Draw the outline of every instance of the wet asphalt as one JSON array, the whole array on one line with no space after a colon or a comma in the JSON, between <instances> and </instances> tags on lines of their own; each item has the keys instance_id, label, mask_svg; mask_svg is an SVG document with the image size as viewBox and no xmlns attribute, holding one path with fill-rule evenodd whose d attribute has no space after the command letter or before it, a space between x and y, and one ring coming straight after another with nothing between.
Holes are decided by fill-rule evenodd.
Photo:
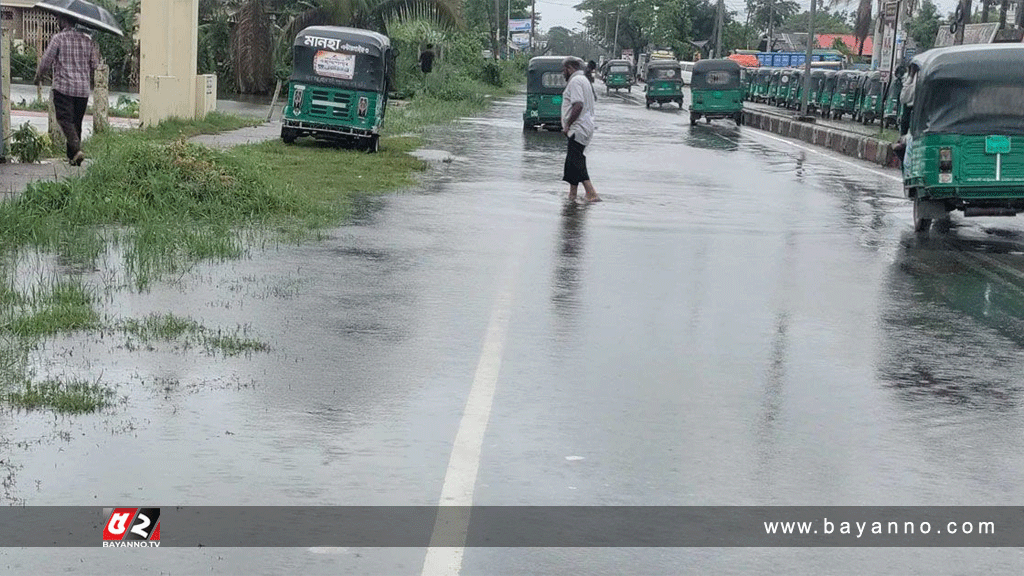
<instances>
[{"instance_id":1,"label":"wet asphalt","mask_svg":"<svg viewBox=\"0 0 1024 576\"><path fill-rule=\"evenodd\" d=\"M142 294L116 292L106 312L135 317L168 310L218 327L244 324L273 347L270 353L228 360L191 351L129 351L102 337L55 341L37 360L44 370L96 375L120 384L128 403L104 415L56 419L51 415L0 414L6 453L19 467L14 495L28 505L436 505L441 496L460 427L468 396L480 386L482 365L496 369L490 410L482 430L471 502L483 505L1009 505L1021 502L1024 465L1024 225L1017 219L954 219L949 229L915 237L897 174L723 121L693 126L676 105L647 110L638 92L598 98L598 133L586 154L602 204L569 205L560 176L566 142L558 133L522 133L522 96L499 101L486 115L435 131L422 155L432 161L420 187L402 193L360 198L354 220L318 243L273 246L241 261L208 265ZM461 574L1020 574L1024 557L1018 549L470 549L466 550ZM421 574L423 549L163 549L157 555L82 549L0 550L0 572L7 574Z\"/></svg>"}]
</instances>

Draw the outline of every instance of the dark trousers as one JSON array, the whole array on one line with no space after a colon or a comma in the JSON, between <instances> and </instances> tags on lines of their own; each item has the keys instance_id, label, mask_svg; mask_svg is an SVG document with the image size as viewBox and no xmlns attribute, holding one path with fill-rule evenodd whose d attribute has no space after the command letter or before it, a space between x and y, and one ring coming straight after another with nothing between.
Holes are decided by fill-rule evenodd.
<instances>
[{"instance_id":1,"label":"dark trousers","mask_svg":"<svg viewBox=\"0 0 1024 576\"><path fill-rule=\"evenodd\" d=\"M53 90L52 95L56 119L64 134L67 142L66 152L69 160L73 158L81 149L82 125L87 106L88 97L75 97Z\"/></svg>"},{"instance_id":2,"label":"dark trousers","mask_svg":"<svg viewBox=\"0 0 1024 576\"><path fill-rule=\"evenodd\" d=\"M577 185L582 182L590 180L586 163L586 158L584 154L585 146L575 140L575 136L568 138L568 148L564 167L563 180L567 182L571 185Z\"/></svg>"},{"instance_id":3,"label":"dark trousers","mask_svg":"<svg viewBox=\"0 0 1024 576\"><path fill-rule=\"evenodd\" d=\"M912 107L904 105L902 111L902 117L900 123L900 135L904 135L908 132Z\"/></svg>"}]
</instances>

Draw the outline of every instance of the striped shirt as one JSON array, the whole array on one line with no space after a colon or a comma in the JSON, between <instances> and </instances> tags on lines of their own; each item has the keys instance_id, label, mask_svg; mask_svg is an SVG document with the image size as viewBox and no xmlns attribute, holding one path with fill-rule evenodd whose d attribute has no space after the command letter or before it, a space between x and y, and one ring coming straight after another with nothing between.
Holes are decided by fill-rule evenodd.
<instances>
[{"instance_id":1,"label":"striped shirt","mask_svg":"<svg viewBox=\"0 0 1024 576\"><path fill-rule=\"evenodd\" d=\"M52 69L52 89L66 95L76 97L90 97L93 71L100 65L100 54L98 46L92 37L74 28L69 28L61 31L53 36L39 64L37 77Z\"/></svg>"}]
</instances>

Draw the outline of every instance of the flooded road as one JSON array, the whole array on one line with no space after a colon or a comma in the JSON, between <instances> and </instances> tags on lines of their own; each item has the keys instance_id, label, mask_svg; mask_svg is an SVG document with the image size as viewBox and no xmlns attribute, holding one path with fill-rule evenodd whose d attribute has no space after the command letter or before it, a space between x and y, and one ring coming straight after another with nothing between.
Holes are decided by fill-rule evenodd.
<instances>
[{"instance_id":1,"label":"flooded road","mask_svg":"<svg viewBox=\"0 0 1024 576\"><path fill-rule=\"evenodd\" d=\"M522 96L498 102L487 115L435 132L423 156L438 159L415 191L361 200L354 221L314 244L273 246L242 261L207 265L142 293L118 290L118 274L94 272L86 280L110 289L104 312L121 318L171 312L224 328L242 325L271 346L271 352L229 359L197 350L133 349L104 336L54 340L33 358L41 373L83 375L115 384L126 400L103 414L56 418L51 414L0 412L0 450L8 503L34 505L435 505L441 502L486 505L1004 505L1021 501L1024 464L1024 225L1013 219L954 220L951 231L916 238L896 172L840 158L724 121L690 127L687 114L674 107L647 110L636 94L598 98L598 132L586 154L602 204L566 206L560 177L565 144L560 134L521 132ZM1016 549L510 549L468 548L461 574L1012 574L1024 571L1024 556ZM424 549L164 549L157 554L41 549L0 550L0 572L7 574L181 573L262 574L421 574Z\"/></svg>"}]
</instances>

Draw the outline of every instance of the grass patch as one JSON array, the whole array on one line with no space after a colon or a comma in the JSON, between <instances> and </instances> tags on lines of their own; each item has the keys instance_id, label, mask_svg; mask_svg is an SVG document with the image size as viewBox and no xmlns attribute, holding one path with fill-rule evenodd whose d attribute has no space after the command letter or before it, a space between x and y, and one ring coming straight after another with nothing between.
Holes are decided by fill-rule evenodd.
<instances>
[{"instance_id":1,"label":"grass patch","mask_svg":"<svg viewBox=\"0 0 1024 576\"><path fill-rule=\"evenodd\" d=\"M99 315L94 306L94 297L81 283L74 281L60 281L46 289L37 288L27 295L23 295L8 287L0 288L0 330L16 337L32 339L80 330L85 330L99 327Z\"/></svg>"},{"instance_id":2,"label":"grass patch","mask_svg":"<svg viewBox=\"0 0 1024 576\"><path fill-rule=\"evenodd\" d=\"M489 106L489 101L485 98L458 100L444 100L427 97L419 97L413 100L389 107L383 126L384 136L418 133L428 126L448 124L460 118L479 114ZM492 88L487 93L493 96L506 96L515 93L513 89ZM387 140L381 140L383 145Z\"/></svg>"},{"instance_id":3,"label":"grass patch","mask_svg":"<svg viewBox=\"0 0 1024 576\"><path fill-rule=\"evenodd\" d=\"M227 356L270 351L270 345L248 336L246 328L239 328L232 332L208 329L193 319L169 314L153 314L140 320L130 319L121 322L119 328L130 338L127 347L131 349L151 348L154 342L178 342L186 349L200 347L210 354L219 352Z\"/></svg>"},{"instance_id":4,"label":"grass patch","mask_svg":"<svg viewBox=\"0 0 1024 576\"><path fill-rule=\"evenodd\" d=\"M94 412L110 405L114 392L111 388L95 383L79 380L64 382L56 380L47 380L36 384L29 382L22 383L6 394L7 400L14 407L26 410L48 409L60 413L80 414Z\"/></svg>"}]
</instances>

